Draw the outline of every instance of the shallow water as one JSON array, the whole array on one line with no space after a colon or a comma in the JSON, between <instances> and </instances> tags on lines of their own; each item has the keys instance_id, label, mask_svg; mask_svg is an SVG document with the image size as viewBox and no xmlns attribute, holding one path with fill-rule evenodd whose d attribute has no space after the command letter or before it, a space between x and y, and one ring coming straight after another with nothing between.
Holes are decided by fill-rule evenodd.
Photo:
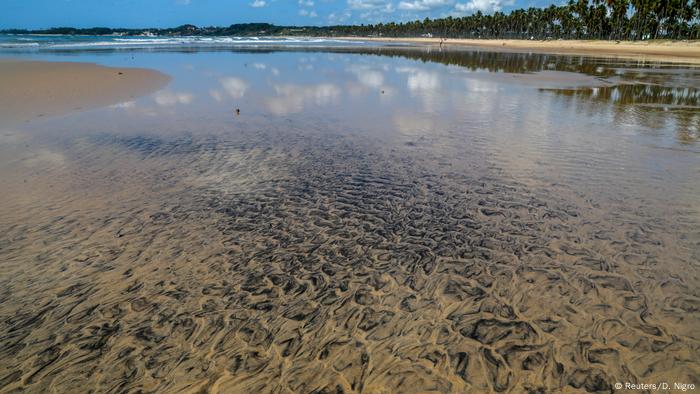
<instances>
[{"instance_id":1,"label":"shallow water","mask_svg":"<svg viewBox=\"0 0 700 394\"><path fill-rule=\"evenodd\" d=\"M170 85L152 95L106 108L29 122L0 132L0 391L62 392L209 391L228 392L610 392L615 382L675 382L700 384L700 225L700 70L670 65L571 56L394 48L326 48L322 50L200 50L56 51L24 53L27 58L155 68L174 77Z\"/></svg>"}]
</instances>

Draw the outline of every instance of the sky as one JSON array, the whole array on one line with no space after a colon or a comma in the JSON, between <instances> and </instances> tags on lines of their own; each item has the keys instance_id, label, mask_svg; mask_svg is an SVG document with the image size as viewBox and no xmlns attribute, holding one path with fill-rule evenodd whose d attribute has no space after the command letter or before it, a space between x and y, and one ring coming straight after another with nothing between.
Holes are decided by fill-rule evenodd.
<instances>
[{"instance_id":1,"label":"sky","mask_svg":"<svg viewBox=\"0 0 700 394\"><path fill-rule=\"evenodd\" d=\"M235 23L256 22L265 22L281 25L313 25L354 24L398 21L468 15L480 10L485 13L492 13L499 10L506 12L516 8L541 7L563 1L551 0L0 0L0 29L11 28L21 28L36 29L61 26L86 27L172 27L188 23L200 26L227 26Z\"/></svg>"}]
</instances>

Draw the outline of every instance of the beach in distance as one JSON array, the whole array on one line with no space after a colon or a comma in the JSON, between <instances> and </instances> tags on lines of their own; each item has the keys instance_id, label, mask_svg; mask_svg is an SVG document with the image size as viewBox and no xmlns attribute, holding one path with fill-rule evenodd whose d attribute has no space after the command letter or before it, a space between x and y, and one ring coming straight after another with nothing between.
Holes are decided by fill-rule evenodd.
<instances>
[{"instance_id":1,"label":"beach in distance","mask_svg":"<svg viewBox=\"0 0 700 394\"><path fill-rule=\"evenodd\" d=\"M508 39L477 39L425 37L342 37L340 39L364 41L396 42L434 45L470 47L523 51L532 51L541 53L564 54L573 54L597 56L613 56L627 58L645 59L675 63L700 64L700 41L674 40L620 41L610 40L580 40L560 39L538 40Z\"/></svg>"},{"instance_id":2,"label":"beach in distance","mask_svg":"<svg viewBox=\"0 0 700 394\"><path fill-rule=\"evenodd\" d=\"M700 383L700 49L698 42L632 42L291 37L129 36L51 36L0 34L0 393L618 393L663 382L693 391Z\"/></svg>"}]
</instances>

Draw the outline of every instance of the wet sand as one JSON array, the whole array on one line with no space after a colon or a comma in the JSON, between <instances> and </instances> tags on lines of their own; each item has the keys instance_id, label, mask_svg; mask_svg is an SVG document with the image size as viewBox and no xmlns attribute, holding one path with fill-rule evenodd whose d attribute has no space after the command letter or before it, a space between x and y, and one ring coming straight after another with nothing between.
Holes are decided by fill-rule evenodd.
<instances>
[{"instance_id":1,"label":"wet sand","mask_svg":"<svg viewBox=\"0 0 700 394\"><path fill-rule=\"evenodd\" d=\"M405 152L387 152L340 138L317 138L312 148L304 138L265 133L260 136L241 136L212 150L205 141L120 138L98 142L75 152L85 170L78 181L49 168L57 163L39 163L44 174L23 188L35 194L32 184L52 185L61 200L13 206L14 214L4 215L2 239L2 385L5 392L22 389L34 392L76 392L88 387L97 392L224 392L610 392L614 381L669 380L695 383L699 372L697 342L697 274L684 245L638 217L636 211L615 214L617 225L607 221L608 213L557 189L535 190L512 181L436 170L406 158ZM120 165L108 169L98 165L114 143L129 146L132 154L106 157ZM221 190L237 184L232 193Z\"/></svg>"},{"instance_id":2,"label":"wet sand","mask_svg":"<svg viewBox=\"0 0 700 394\"><path fill-rule=\"evenodd\" d=\"M96 108L125 101L151 92L165 85L170 80L167 76L154 70L127 68L114 68L82 63L29 61L8 59L0 59L0 126L21 122L40 117L59 115L78 110Z\"/></svg>"},{"instance_id":3,"label":"wet sand","mask_svg":"<svg viewBox=\"0 0 700 394\"><path fill-rule=\"evenodd\" d=\"M422 133L416 111L402 116L411 128L395 143L339 129L360 127L323 106L323 98L336 91L326 83L320 87L276 88L277 100L289 91L296 94L279 118L244 105L240 117L230 111L238 101L222 104L224 122L212 121L212 114L186 110L202 93L160 92L150 101L164 113L145 115L146 121L128 123L129 110L140 109L137 103L103 112L35 125L27 130L4 130L0 137L0 293L0 392L375 393L525 393L613 392L614 382L679 382L700 384L700 266L700 236L694 214L664 216L643 199L616 197L625 201L610 202L595 193L581 194L552 177L538 184L509 174L510 162L488 162L489 144L432 124ZM590 83L602 90L608 84L577 74L546 72L518 76L518 84L573 87ZM431 73L416 60L410 69L399 62L395 76L405 76L408 92L435 90L452 101ZM498 73L494 83L469 76L477 104L496 96L507 107L506 92L488 95L515 77ZM216 76L237 100L265 86ZM435 106L425 111L441 113L438 99L426 94L415 101ZM162 135L149 134L154 124L167 124ZM567 164L551 157L555 171L566 171ZM319 112L299 109L308 102L320 106ZM591 104L610 105L599 92ZM526 146L502 144L503 150L526 150ZM477 120L485 105L464 117ZM525 93L559 98L533 88ZM377 90L376 76L363 79Z\"/></svg>"},{"instance_id":4,"label":"wet sand","mask_svg":"<svg viewBox=\"0 0 700 394\"><path fill-rule=\"evenodd\" d=\"M692 64L700 64L700 42L694 41L641 41L637 42L627 41L579 40L529 40L477 39L450 39L416 37L410 38L376 37L341 37L346 40L392 42L397 42L419 44L440 45L441 41L445 47L455 46L462 47L481 47L496 50L534 51L542 53L563 54L574 54L646 60L653 60L673 63Z\"/></svg>"}]
</instances>

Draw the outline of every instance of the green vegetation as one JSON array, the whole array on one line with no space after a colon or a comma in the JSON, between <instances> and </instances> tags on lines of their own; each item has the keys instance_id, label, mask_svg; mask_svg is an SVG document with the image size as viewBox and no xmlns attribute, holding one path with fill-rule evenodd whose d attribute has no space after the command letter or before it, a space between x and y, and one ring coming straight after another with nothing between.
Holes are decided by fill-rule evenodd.
<instances>
[{"instance_id":1,"label":"green vegetation","mask_svg":"<svg viewBox=\"0 0 700 394\"><path fill-rule=\"evenodd\" d=\"M492 15L485 15L480 12L470 16L420 20L411 22L369 25L310 26L300 27L275 25L264 23L235 24L228 27L200 27L188 25L164 29L125 29L95 28L81 29L65 27L42 30L6 30L2 33L19 34L130 35L152 34L162 36L179 36L188 35L223 36L300 35L309 36L367 36L412 37L426 35L438 37L463 38L561 39L597 39L620 40L665 39L700 39L700 0L570 0L568 5L513 10L509 15L498 11Z\"/></svg>"}]
</instances>

